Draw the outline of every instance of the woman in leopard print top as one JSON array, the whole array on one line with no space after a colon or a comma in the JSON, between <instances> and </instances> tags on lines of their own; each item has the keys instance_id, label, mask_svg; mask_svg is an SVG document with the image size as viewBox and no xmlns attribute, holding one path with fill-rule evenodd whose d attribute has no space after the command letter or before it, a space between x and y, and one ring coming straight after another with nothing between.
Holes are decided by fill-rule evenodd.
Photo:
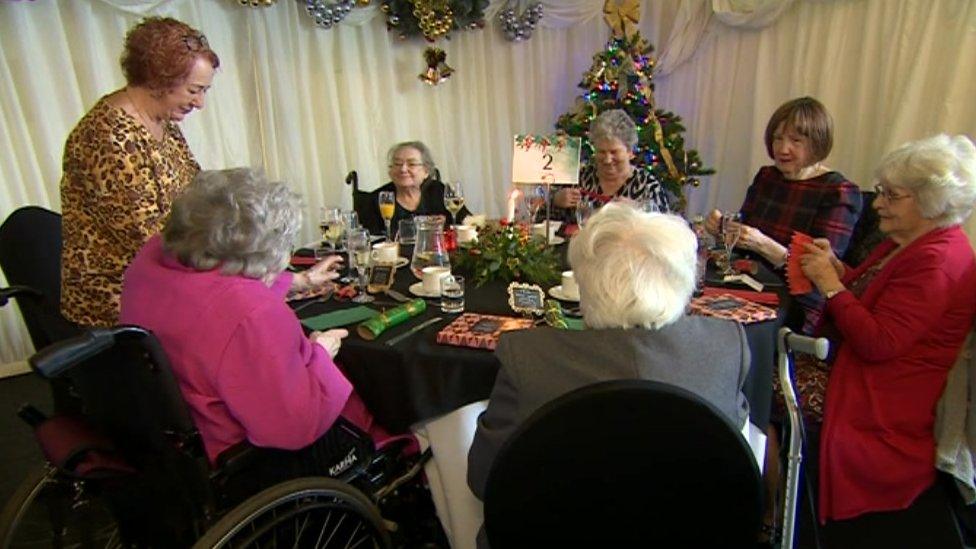
<instances>
[{"instance_id":1,"label":"woman in leopard print top","mask_svg":"<svg viewBox=\"0 0 976 549\"><path fill-rule=\"evenodd\" d=\"M172 18L147 18L127 33L121 63L128 85L101 98L73 129L65 144L61 190L63 220L62 283L61 310L67 319L85 326L111 326L118 322L122 275L132 258L149 237L161 230L174 198L200 170L177 124L194 109L200 109L220 61L200 32Z\"/></svg>"}]
</instances>

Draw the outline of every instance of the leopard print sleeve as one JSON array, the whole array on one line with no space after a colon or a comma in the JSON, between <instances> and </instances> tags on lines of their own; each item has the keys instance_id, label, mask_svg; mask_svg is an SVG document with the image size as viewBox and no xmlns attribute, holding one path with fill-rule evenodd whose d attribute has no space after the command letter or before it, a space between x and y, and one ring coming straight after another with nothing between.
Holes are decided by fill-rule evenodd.
<instances>
[{"instance_id":1,"label":"leopard print sleeve","mask_svg":"<svg viewBox=\"0 0 976 549\"><path fill-rule=\"evenodd\" d=\"M162 140L157 140L142 126L121 109L110 105L103 98L78 124L69 137L65 147L61 188L63 217L62 288L62 312L72 321L91 326L109 326L117 323L123 273L132 258L148 238L162 229L174 198L195 177L199 167L178 127L170 123Z\"/></svg>"}]
</instances>

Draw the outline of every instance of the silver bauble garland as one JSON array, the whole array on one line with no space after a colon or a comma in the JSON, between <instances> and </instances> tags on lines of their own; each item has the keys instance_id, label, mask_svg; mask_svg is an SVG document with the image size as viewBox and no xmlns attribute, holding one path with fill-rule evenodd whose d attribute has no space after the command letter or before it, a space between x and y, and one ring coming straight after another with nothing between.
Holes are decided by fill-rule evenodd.
<instances>
[{"instance_id":1,"label":"silver bauble garland","mask_svg":"<svg viewBox=\"0 0 976 549\"><path fill-rule=\"evenodd\" d=\"M498 19L502 26L502 30L506 38L511 41L520 41L529 39L537 23L541 20L543 13L543 7L541 3L536 3L531 5L523 11L521 15L518 15L515 8L509 5L498 14Z\"/></svg>"},{"instance_id":2,"label":"silver bauble garland","mask_svg":"<svg viewBox=\"0 0 976 549\"><path fill-rule=\"evenodd\" d=\"M315 24L324 28L328 29L342 21L355 5L355 0L341 0L335 3L324 0L305 0L306 8L309 15L313 17Z\"/></svg>"}]
</instances>

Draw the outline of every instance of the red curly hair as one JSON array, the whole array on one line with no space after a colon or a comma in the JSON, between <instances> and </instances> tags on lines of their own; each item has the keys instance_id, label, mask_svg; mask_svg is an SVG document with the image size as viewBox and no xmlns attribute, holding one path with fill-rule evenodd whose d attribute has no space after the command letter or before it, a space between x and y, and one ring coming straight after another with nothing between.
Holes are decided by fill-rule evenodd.
<instances>
[{"instance_id":1,"label":"red curly hair","mask_svg":"<svg viewBox=\"0 0 976 549\"><path fill-rule=\"evenodd\" d=\"M197 57L201 57L209 61L214 69L219 68L219 59L216 53L211 49L204 35L188 25L173 18L148 17L127 32L124 47L120 63L128 85L145 87L154 90L163 90L172 88L183 82L188 75Z\"/></svg>"}]
</instances>

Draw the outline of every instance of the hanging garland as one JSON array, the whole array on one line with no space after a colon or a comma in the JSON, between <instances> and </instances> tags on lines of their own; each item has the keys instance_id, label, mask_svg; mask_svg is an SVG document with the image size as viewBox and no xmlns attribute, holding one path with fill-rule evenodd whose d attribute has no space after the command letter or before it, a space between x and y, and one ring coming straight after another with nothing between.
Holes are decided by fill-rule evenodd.
<instances>
[{"instance_id":1,"label":"hanging garland","mask_svg":"<svg viewBox=\"0 0 976 549\"><path fill-rule=\"evenodd\" d=\"M498 19L502 26L502 30L506 38L511 41L520 41L529 39L537 23L541 20L543 13L543 7L541 3L536 3L531 5L520 14L517 14L516 9L519 2L516 0L513 7L511 3L498 13Z\"/></svg>"},{"instance_id":2,"label":"hanging garland","mask_svg":"<svg viewBox=\"0 0 976 549\"><path fill-rule=\"evenodd\" d=\"M381 8L387 19L387 29L392 32L397 32L400 39L419 36L432 43L441 37L450 38L449 33L454 30L484 28L484 11L488 4L489 0L384 0Z\"/></svg>"}]
</instances>

